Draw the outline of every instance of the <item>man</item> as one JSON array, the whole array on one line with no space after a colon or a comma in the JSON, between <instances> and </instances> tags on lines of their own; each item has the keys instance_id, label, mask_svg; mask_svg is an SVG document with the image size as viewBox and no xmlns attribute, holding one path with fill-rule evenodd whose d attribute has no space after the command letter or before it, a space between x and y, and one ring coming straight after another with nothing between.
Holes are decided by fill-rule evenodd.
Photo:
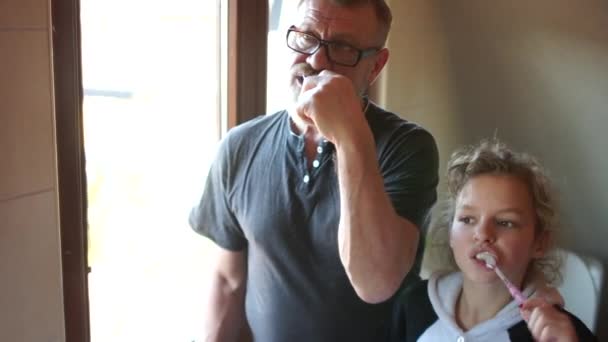
<instances>
[{"instance_id":1,"label":"man","mask_svg":"<svg viewBox=\"0 0 608 342\"><path fill-rule=\"evenodd\" d=\"M302 0L298 6L298 18L287 34L287 45L294 53L290 76L294 104L289 110L258 118L233 129L221 143L217 158L212 166L201 202L192 212L190 222L194 230L210 238L219 246L207 330L211 341L233 341L238 340L243 322L247 322L256 341L379 341L389 320L392 297L401 286L417 277L422 248L417 248L421 234L419 229L436 198L438 156L433 137L421 128L377 107L364 96L388 60L389 52L384 46L390 25L391 13L383 0Z\"/></svg>"}]
</instances>

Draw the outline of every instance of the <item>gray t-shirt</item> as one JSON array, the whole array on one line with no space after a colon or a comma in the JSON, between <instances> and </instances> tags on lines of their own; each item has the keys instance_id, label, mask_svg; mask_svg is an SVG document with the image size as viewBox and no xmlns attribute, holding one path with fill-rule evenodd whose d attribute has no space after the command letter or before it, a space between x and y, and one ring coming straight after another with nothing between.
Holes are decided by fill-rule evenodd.
<instances>
[{"instance_id":1,"label":"gray t-shirt","mask_svg":"<svg viewBox=\"0 0 608 342\"><path fill-rule=\"evenodd\" d=\"M232 129L221 143L217 157L211 168L201 201L191 212L190 223L194 230L210 239L223 248L234 251L247 250L248 266L246 301L246 314L255 340L264 342L283 341L379 341L390 319L392 299L379 304L368 304L359 299L351 285L339 258L337 236L340 208L338 182L333 158L334 149L331 143L320 143L310 170L306 161L303 137L291 133L289 115L284 111L272 115L259 117ZM408 219L419 227L424 227L429 210L436 200L438 153L433 137L422 128L370 104L366 116L376 142L379 164L385 187L398 214ZM423 243L421 243L416 264L404 284L414 281L419 270Z\"/></svg>"}]
</instances>

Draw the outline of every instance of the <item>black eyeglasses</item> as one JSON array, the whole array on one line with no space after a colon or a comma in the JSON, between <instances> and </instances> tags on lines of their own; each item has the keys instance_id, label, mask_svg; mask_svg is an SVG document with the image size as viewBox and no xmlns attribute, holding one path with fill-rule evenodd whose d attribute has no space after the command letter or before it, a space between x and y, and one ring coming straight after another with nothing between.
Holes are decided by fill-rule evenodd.
<instances>
[{"instance_id":1,"label":"black eyeglasses","mask_svg":"<svg viewBox=\"0 0 608 342\"><path fill-rule=\"evenodd\" d=\"M332 62L339 65L351 67L356 66L361 59L379 52L380 48L371 48L362 50L354 47L348 44L323 40L311 34L298 31L293 26L288 29L286 40L288 47L296 52L308 55L312 55L318 51L322 46L326 47L327 58Z\"/></svg>"}]
</instances>

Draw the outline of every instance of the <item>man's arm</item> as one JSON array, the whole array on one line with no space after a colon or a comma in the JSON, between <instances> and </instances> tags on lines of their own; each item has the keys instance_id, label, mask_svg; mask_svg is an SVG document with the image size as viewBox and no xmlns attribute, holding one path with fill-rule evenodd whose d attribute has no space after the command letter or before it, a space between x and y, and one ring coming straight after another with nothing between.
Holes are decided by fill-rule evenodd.
<instances>
[{"instance_id":1,"label":"man's arm","mask_svg":"<svg viewBox=\"0 0 608 342\"><path fill-rule=\"evenodd\" d=\"M377 303L388 299L396 292L404 278L414 265L419 238L419 231L417 226L397 213L384 187L384 181L380 172L374 137L362 111L360 98L356 94L352 82L345 77L329 71L322 71L318 76L307 77L304 81L294 118L299 125L311 127L335 145L336 149L341 207L338 235L339 255L352 285L360 298L368 303Z\"/></svg>"},{"instance_id":2,"label":"man's arm","mask_svg":"<svg viewBox=\"0 0 608 342\"><path fill-rule=\"evenodd\" d=\"M211 276L211 289L205 325L206 341L242 341L247 340L248 328L245 316L244 303L247 276L246 255L246 251L233 252L222 248L217 248L217 253L216 264Z\"/></svg>"},{"instance_id":3,"label":"man's arm","mask_svg":"<svg viewBox=\"0 0 608 342\"><path fill-rule=\"evenodd\" d=\"M341 204L341 211L338 235L340 257L352 284L359 297L366 302L377 303L388 299L396 292L404 278L413 266L419 239L419 230L413 223L397 214L384 188L383 180L379 170L375 146L371 131L368 129L365 135L355 140L337 144L336 147Z\"/></svg>"}]
</instances>

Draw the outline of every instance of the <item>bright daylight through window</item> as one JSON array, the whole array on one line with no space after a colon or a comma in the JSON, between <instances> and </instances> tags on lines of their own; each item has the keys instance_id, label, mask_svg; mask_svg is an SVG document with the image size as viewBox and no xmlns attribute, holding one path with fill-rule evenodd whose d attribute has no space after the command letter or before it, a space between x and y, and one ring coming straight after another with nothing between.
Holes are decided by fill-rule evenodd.
<instances>
[{"instance_id":1,"label":"bright daylight through window","mask_svg":"<svg viewBox=\"0 0 608 342\"><path fill-rule=\"evenodd\" d=\"M193 233L187 222L189 211L202 190L207 169L219 139L220 1L183 0L165 1L120 0L82 0L81 5L86 169L88 186L89 283L91 338L92 342L151 341L194 341L201 333L205 288L208 282L204 280L210 242Z\"/></svg>"}]
</instances>

